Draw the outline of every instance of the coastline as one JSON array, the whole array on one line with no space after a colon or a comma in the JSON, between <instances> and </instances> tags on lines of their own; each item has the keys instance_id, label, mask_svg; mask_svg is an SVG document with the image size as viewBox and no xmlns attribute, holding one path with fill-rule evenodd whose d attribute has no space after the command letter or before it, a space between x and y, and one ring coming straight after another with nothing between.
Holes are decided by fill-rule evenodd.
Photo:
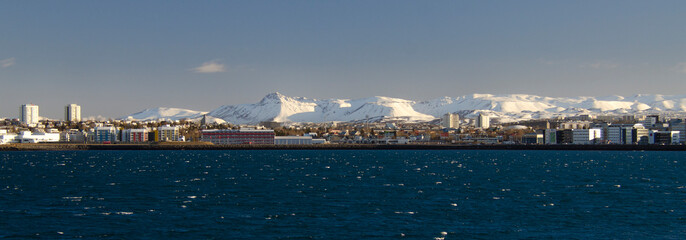
<instances>
[{"instance_id":1,"label":"coastline","mask_svg":"<svg viewBox=\"0 0 686 240\"><path fill-rule=\"evenodd\" d=\"M37 143L33 144L29 143L0 145L0 151L76 151L99 150L585 150L608 151L686 151L686 145L568 145L525 145L521 144L507 145L503 144L491 145L467 145L445 144L426 144L384 145L362 144L330 144L308 145L215 145L207 143L157 143L135 144L84 144L62 143Z\"/></svg>"}]
</instances>

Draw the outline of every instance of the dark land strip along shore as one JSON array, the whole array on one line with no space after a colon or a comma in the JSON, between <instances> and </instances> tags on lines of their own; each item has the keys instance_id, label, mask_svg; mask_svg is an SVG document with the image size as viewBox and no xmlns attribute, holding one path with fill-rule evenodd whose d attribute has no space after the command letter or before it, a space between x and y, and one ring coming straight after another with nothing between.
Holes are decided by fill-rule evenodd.
<instances>
[{"instance_id":1,"label":"dark land strip along shore","mask_svg":"<svg viewBox=\"0 0 686 240\"><path fill-rule=\"evenodd\" d=\"M393 145L355 144L332 144L310 145L216 145L200 143L149 144L80 144L58 143L39 143L37 144L14 144L0 145L0 151L62 151L85 150L592 150L615 151L686 151L686 145L524 145L520 144L510 145L503 144L491 145L466 145L444 144L415 144Z\"/></svg>"}]
</instances>

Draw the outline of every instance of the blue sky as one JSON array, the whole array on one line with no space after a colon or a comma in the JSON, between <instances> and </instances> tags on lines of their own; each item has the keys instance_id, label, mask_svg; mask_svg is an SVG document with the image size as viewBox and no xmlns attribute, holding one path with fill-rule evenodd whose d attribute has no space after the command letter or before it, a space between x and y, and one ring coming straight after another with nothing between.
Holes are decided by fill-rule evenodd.
<instances>
[{"instance_id":1,"label":"blue sky","mask_svg":"<svg viewBox=\"0 0 686 240\"><path fill-rule=\"evenodd\" d=\"M277 91L287 95L317 98L353 98L373 96L386 96L420 100L480 93L502 94L519 93L549 96L579 96L631 95L639 93L664 94L683 94L686 87L686 28L685 1L147 1L1 1L0 7L0 117L18 117L20 104L33 103L40 106L41 115L61 120L64 105L75 103L82 105L83 116L119 117L152 107L176 107L208 111L225 104L254 103L268 93Z\"/></svg>"}]
</instances>

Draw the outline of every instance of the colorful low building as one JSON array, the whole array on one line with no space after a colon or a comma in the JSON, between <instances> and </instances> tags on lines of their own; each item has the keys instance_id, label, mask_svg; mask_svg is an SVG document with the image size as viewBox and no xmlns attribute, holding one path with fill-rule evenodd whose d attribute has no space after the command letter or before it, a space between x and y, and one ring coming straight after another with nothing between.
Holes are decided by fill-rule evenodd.
<instances>
[{"instance_id":1,"label":"colorful low building","mask_svg":"<svg viewBox=\"0 0 686 240\"><path fill-rule=\"evenodd\" d=\"M122 130L121 139L122 137L122 142L129 142L134 143L147 142L148 140L148 130L146 129L124 129L126 130Z\"/></svg>"},{"instance_id":2,"label":"colorful low building","mask_svg":"<svg viewBox=\"0 0 686 240\"><path fill-rule=\"evenodd\" d=\"M179 128L176 126L171 127L173 126L166 125L168 126L164 126L158 127L155 141L178 141L180 135L179 134Z\"/></svg>"},{"instance_id":3,"label":"colorful low building","mask_svg":"<svg viewBox=\"0 0 686 240\"><path fill-rule=\"evenodd\" d=\"M105 143L113 143L117 141L118 139L118 129L112 126L105 126L101 127L96 127L94 130L94 136L93 140L94 142Z\"/></svg>"}]
</instances>

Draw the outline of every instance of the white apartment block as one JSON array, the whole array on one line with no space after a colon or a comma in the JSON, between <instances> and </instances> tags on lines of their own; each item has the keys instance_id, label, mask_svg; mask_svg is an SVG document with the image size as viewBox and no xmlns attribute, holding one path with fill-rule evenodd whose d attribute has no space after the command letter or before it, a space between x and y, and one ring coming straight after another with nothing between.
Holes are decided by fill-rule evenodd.
<instances>
[{"instance_id":1,"label":"white apartment block","mask_svg":"<svg viewBox=\"0 0 686 240\"><path fill-rule=\"evenodd\" d=\"M477 118L476 117L475 127L485 129L490 128L490 120L489 116L483 115L484 114L479 114Z\"/></svg>"},{"instance_id":2,"label":"white apartment block","mask_svg":"<svg viewBox=\"0 0 686 240\"><path fill-rule=\"evenodd\" d=\"M75 104L70 104L66 106L65 107L65 116L64 120L67 121L76 122L80 122L81 120L81 108L79 105Z\"/></svg>"},{"instance_id":3,"label":"white apartment block","mask_svg":"<svg viewBox=\"0 0 686 240\"><path fill-rule=\"evenodd\" d=\"M20 111L20 118L21 122L30 126L34 126L39 123L40 118L39 115L39 108L37 105L31 104L25 104L21 106Z\"/></svg>"},{"instance_id":4,"label":"white apartment block","mask_svg":"<svg viewBox=\"0 0 686 240\"><path fill-rule=\"evenodd\" d=\"M459 128L460 123L459 122L459 116L458 114L450 113L446 113L448 114L444 114L441 118L441 126L444 128Z\"/></svg>"}]
</instances>

